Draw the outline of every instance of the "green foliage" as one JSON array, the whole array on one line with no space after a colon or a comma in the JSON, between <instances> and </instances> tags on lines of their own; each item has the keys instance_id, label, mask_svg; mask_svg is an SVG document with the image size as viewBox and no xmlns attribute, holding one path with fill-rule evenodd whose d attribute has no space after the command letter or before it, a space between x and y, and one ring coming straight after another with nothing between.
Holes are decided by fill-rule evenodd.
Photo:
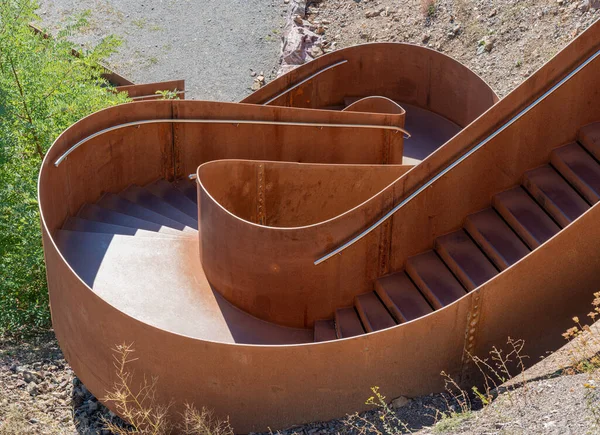
<instances>
[{"instance_id":1,"label":"green foliage","mask_svg":"<svg viewBox=\"0 0 600 435\"><path fill-rule=\"evenodd\" d=\"M126 101L126 96L116 93L101 76L103 70L97 63L114 51L120 41L112 37L106 38L95 47L84 51L80 57L73 57L72 47L67 38L87 23L85 14L75 18L54 38L45 38L31 30L28 23L38 20L34 13L38 6L34 0L1 0L0 5L0 334L17 334L28 333L49 327L49 312L37 200L37 175L41 161L50 145L63 130L81 118L100 109Z\"/></svg>"}]
</instances>

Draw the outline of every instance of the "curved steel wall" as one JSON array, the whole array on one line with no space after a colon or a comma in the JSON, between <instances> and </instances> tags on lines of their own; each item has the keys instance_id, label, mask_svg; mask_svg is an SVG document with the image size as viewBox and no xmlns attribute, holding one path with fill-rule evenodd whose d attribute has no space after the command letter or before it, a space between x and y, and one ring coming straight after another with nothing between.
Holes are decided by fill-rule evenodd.
<instances>
[{"instance_id":1,"label":"curved steel wall","mask_svg":"<svg viewBox=\"0 0 600 435\"><path fill-rule=\"evenodd\" d=\"M90 141L56 168L53 162L75 142L108 126L141 119L203 116L217 118L286 119L318 120L331 115L330 122L339 122L335 115L323 112L217 103L163 101L138 103L111 108L85 118L63 133L50 149L42 165L39 182L39 198L53 322L59 342L75 372L95 395L101 399L116 379L110 349L120 343L134 343L138 360L132 363L139 379L143 374L159 377L158 398L162 401L176 400L214 408L220 416L229 415L236 432L281 428L292 424L338 417L362 408L370 386L379 385L387 397L420 395L442 390L441 369L465 383L474 373L465 356L465 350L484 356L492 345L503 345L508 335L525 339L530 361L563 343L560 333L570 325L570 317L587 313L592 293L600 287L598 204L537 250L474 291L446 307L420 319L363 336L315 344L270 346L229 344L198 339L159 329L129 316L97 296L71 269L53 241L53 234L83 203L95 201L103 191L116 191L131 183L145 184L159 177L169 178L194 171L204 152L198 145L228 134L222 127L203 127L182 125L159 124L113 132ZM379 268L378 248L381 242L377 234L320 268L311 265L316 256L361 228L409 191L412 182L435 168L433 162L445 160L506 119L586 55L598 47L600 28L597 24L550 63L428 159L358 207L332 220L293 231L300 241L296 243L281 238L282 229L257 226L228 213L201 188L202 223L213 230L202 236L203 263L208 277L219 265L206 260L218 253L219 245L209 235L222 234L233 224L250 241L265 247L261 252L261 268L271 263L274 255L284 255L283 245L295 250L288 255L301 255L299 270L325 280L354 279L357 269L364 273L375 255L374 269ZM482 189L460 212L474 208L494 187L518 181L520 166L514 166L515 153L502 151L511 140L517 141L516 152L528 154L524 166L543 160L551 148L574 136L577 129L600 113L600 89L595 62L565 87L559 95L528 115L455 170L431 186L424 198L451 196L456 189L469 189L488 174L470 170L470 162L507 167L508 175L498 184L481 183ZM445 205L439 201L419 201L396 217L390 231L403 222L417 223L422 215ZM452 203L448 217L429 229L431 238L457 225L459 217ZM400 258L411 247L403 240L396 238ZM255 129L263 140L282 126L269 130ZM385 142L385 132L371 138L373 143ZM355 122L365 122L364 114L353 114ZM332 137L315 135L315 140L330 141ZM249 127L240 127L240 137L249 133ZM229 249L244 248L246 241ZM547 143L551 135L558 143Z\"/></svg>"}]
</instances>

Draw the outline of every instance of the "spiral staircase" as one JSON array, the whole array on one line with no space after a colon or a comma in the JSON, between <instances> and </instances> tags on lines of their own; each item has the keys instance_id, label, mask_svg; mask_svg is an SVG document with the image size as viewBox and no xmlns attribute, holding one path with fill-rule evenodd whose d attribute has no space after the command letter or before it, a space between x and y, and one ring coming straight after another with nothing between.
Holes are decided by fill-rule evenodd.
<instances>
[{"instance_id":1,"label":"spiral staircase","mask_svg":"<svg viewBox=\"0 0 600 435\"><path fill-rule=\"evenodd\" d=\"M112 351L120 343L132 344L136 358L131 363L134 386L150 375L157 379L156 400L180 408L186 403L210 407L220 416L229 416L236 431L243 433L332 418L363 409L369 388L378 384L387 397L422 395L443 390L442 369L465 387L481 381L468 355L485 355L492 346L501 347L509 336L525 339L530 362L563 344L560 333L569 327L573 316L585 317L594 292L600 288L599 224L600 172L600 24L596 23L501 101L475 73L439 52L404 44L369 44L332 52L281 77L246 98L242 104L177 100L135 102L103 110L77 122L61 135L46 154L39 176L39 200L53 324L64 355L89 390L101 399L116 383Z\"/></svg>"}]
</instances>

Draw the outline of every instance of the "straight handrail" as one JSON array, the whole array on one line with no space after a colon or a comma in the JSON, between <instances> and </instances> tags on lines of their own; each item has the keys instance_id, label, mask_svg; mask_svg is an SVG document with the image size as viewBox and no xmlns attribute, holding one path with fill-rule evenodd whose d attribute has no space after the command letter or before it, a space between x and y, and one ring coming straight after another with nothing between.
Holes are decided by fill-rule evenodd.
<instances>
[{"instance_id":1,"label":"straight handrail","mask_svg":"<svg viewBox=\"0 0 600 435\"><path fill-rule=\"evenodd\" d=\"M600 50L598 50L571 72L525 108L478 144L462 155L440 172L422 185L410 195L391 209L382 217L359 234L321 257L314 261L314 265L318 265L340 253L360 240L378 227L418 195L438 180L505 130L545 99L557 89L573 77L600 55Z\"/></svg>"}]
</instances>

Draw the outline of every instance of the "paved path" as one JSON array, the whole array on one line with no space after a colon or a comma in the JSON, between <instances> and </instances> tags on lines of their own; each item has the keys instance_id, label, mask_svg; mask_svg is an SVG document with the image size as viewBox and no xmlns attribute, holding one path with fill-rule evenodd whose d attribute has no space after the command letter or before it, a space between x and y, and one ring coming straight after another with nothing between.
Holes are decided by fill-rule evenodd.
<instances>
[{"instance_id":1,"label":"paved path","mask_svg":"<svg viewBox=\"0 0 600 435\"><path fill-rule=\"evenodd\" d=\"M97 42L101 38L110 34L118 35L124 40L119 52L110 59L110 66L117 72L137 83L181 79L186 79L187 98L228 101L238 101L251 92L249 88L253 81L250 68L259 73L263 70L268 80L276 69L280 47L280 33L285 7L283 0L51 0L41 0L38 13L44 26L52 32L69 17L86 10L90 10L89 24L82 34L74 37L75 42L84 44Z\"/></svg>"}]
</instances>

